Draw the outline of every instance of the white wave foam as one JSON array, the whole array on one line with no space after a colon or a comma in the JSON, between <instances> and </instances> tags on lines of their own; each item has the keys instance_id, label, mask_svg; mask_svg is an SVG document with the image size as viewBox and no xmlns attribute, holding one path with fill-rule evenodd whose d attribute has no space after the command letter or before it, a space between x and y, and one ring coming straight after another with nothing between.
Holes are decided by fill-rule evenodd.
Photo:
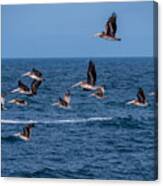
<instances>
[{"instance_id":1,"label":"white wave foam","mask_svg":"<svg viewBox=\"0 0 163 186\"><path fill-rule=\"evenodd\" d=\"M13 120L1 119L1 123L4 124L23 124L36 123L34 124L39 123L47 124L51 123L53 124L62 123L84 123L92 121L108 121L112 119L111 117L91 117L89 118L85 118L71 119L55 120Z\"/></svg>"}]
</instances>

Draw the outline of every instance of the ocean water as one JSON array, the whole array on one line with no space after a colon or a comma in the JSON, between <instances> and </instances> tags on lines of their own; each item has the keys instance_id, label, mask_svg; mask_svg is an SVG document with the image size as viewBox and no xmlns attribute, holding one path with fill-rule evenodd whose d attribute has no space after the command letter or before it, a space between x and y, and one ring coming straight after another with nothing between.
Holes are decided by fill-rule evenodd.
<instances>
[{"instance_id":1,"label":"ocean water","mask_svg":"<svg viewBox=\"0 0 163 186\"><path fill-rule=\"evenodd\" d=\"M33 177L56 178L105 179L154 180L157 176L156 130L154 97L149 94L154 91L155 86L154 81L154 59L150 58L92 58L96 66L98 85L105 85L106 89L106 99L100 100L89 96L91 92L84 91L79 88L70 88L73 84L86 79L87 68L89 59L85 58L58 58L53 59L2 59L2 93L6 93L6 106L7 110L1 112L1 124L2 162L1 166L2 172L2 176L9 177ZM13 89L17 87L17 82L20 78L29 87L32 81L29 77L22 77L22 74L34 68L35 68L42 72L45 80L41 85L36 96L30 97L23 95L10 93ZM136 97L138 87L143 87L149 104L148 107L138 107L125 104L130 100ZM68 109L59 108L51 105L67 90L71 90L72 96L71 107ZM30 141L24 141L14 137L14 134L22 131L23 127L29 123L35 123L35 127L33 128ZM29 105L25 107L9 104L8 101L14 98L22 98L28 101Z\"/></svg>"}]
</instances>

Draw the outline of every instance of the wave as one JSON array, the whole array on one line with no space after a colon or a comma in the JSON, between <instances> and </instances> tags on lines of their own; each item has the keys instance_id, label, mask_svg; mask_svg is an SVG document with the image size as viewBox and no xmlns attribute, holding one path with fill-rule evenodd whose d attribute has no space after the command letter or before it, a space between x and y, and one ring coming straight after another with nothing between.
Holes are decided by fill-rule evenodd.
<instances>
[{"instance_id":1,"label":"wave","mask_svg":"<svg viewBox=\"0 0 163 186\"><path fill-rule=\"evenodd\" d=\"M83 123L97 121L107 121L112 120L112 117L91 117L89 118L83 118L71 119L55 120L15 120L1 119L1 123L4 124L24 124L35 123L35 124L39 123L48 124L53 123L51 124L71 123Z\"/></svg>"}]
</instances>

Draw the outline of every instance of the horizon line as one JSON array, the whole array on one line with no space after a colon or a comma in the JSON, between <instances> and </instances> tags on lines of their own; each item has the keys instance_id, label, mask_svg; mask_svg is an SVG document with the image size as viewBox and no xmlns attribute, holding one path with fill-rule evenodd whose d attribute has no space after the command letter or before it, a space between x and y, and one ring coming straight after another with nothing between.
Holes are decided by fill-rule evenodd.
<instances>
[{"instance_id":1,"label":"horizon line","mask_svg":"<svg viewBox=\"0 0 163 186\"><path fill-rule=\"evenodd\" d=\"M102 56L104 57L98 56L93 56L95 57L91 56L77 57L63 57L59 56L61 57L1 57L1 61L3 59L42 59L40 58L45 59L53 59L58 58L56 59L61 58L59 59L63 58L61 59L66 58L72 58L70 59L75 58L91 58L89 59L94 58L156 58L159 56Z\"/></svg>"}]
</instances>

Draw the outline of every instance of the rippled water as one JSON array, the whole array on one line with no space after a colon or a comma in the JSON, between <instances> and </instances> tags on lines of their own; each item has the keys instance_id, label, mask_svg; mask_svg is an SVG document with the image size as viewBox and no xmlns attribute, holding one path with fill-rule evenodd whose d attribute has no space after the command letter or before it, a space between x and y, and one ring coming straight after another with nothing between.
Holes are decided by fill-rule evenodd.
<instances>
[{"instance_id":1,"label":"rippled water","mask_svg":"<svg viewBox=\"0 0 163 186\"><path fill-rule=\"evenodd\" d=\"M106 85L106 99L100 100L89 96L90 92L83 91L79 88L70 89L73 84L81 80L85 80L88 63L88 59L84 58L76 58L72 59L2 59L2 92L6 94L6 102L13 98L23 98L27 100L29 104L26 108L6 103L7 110L2 112L1 116L2 120L2 126L1 130L2 136L2 176L31 177L70 178L101 179L120 179L143 180L151 180L156 179L157 174L156 161L156 146L155 139L156 135L155 130L156 125L154 114L154 96L147 95L154 91L154 60L151 58L95 58L93 60L96 65L97 75L97 84ZM45 80L38 90L38 95L32 97L28 97L17 94L11 94L10 91L17 87L17 82L20 78L24 83L30 85L32 80L21 76L25 72L30 70L34 67L43 73ZM135 97L138 87L143 87L145 91L149 103L148 107L136 107L125 104ZM62 96L67 89L71 90L72 96L71 108L67 109L63 109L52 106L59 96ZM14 134L21 131L26 124L31 122L35 123L30 141L26 142L14 137Z\"/></svg>"}]
</instances>

